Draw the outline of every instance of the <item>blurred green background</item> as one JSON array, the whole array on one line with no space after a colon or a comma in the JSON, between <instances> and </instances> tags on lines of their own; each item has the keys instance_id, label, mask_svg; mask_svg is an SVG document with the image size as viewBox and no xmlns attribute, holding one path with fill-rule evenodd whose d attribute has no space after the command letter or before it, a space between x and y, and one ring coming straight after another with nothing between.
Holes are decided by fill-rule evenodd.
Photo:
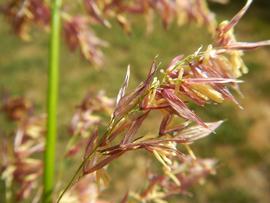
<instances>
[{"instance_id":1,"label":"blurred green background","mask_svg":"<svg viewBox=\"0 0 270 203\"><path fill-rule=\"evenodd\" d=\"M182 197L169 202L177 202L246 203L257 202L266 203L270 202L270 80L270 48L262 48L245 55L244 59L250 71L248 75L244 76L245 83L241 85L245 98L238 98L245 109L241 110L231 104L227 103L221 106L211 106L200 109L195 107L197 112L205 119L211 121L222 119L226 119L226 121L216 134L194 144L193 148L198 157L212 157L219 160L217 175L209 178L204 186L196 186L193 190L193 197ZM166 32L157 18L154 33L147 35L145 31L145 24L142 18L136 18L131 36L127 36L115 22L111 30L98 26L94 28L98 35L103 39L109 42L110 46L104 49L105 57L105 62L101 70L97 70L91 65L82 59L79 53L70 53L63 44L61 52L61 69L59 111L59 132L60 140L58 148L60 153L68 135L67 126L77 105L89 89L97 91L103 88L110 97L115 97L124 77L127 65L131 64L131 88L144 79L154 57L158 54L160 60L164 66L175 56L179 54L188 54L194 52L199 46L211 43L210 37L206 30L193 25L186 25L180 28L173 24ZM47 50L48 35L38 31L32 33L32 42L23 42L12 33L2 16L0 22L0 90L6 89L13 95L25 96L34 102L40 114L46 111ZM241 41L252 41L270 39L270 0L255 0L249 11L240 22L236 29L237 38ZM143 153L130 153L110 166L113 172L113 184L107 195L114 194L114 198L120 198L125 192L125 184L130 182L129 188L137 186L142 181L141 176L145 162ZM232 17L246 1L232 0L228 5L211 4L211 8L216 14L219 21ZM145 131L152 129L157 125L158 120L153 117L153 121L148 123L145 127ZM5 126L1 120L0 125L0 131L5 132Z\"/></svg>"}]
</instances>

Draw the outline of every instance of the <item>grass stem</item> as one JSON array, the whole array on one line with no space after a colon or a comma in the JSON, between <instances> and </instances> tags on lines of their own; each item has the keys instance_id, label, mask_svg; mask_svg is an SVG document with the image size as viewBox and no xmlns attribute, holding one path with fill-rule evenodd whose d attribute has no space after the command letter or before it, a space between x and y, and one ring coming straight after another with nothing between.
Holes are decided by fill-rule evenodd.
<instances>
[{"instance_id":1,"label":"grass stem","mask_svg":"<svg viewBox=\"0 0 270 203\"><path fill-rule=\"evenodd\" d=\"M55 147L57 140L57 114L58 92L59 68L59 57L60 35L60 14L61 0L51 0L51 27L49 49L49 56L48 79L47 107L47 131L45 151L44 162L44 180L43 203L52 203L52 194L54 186L55 161Z\"/></svg>"}]
</instances>

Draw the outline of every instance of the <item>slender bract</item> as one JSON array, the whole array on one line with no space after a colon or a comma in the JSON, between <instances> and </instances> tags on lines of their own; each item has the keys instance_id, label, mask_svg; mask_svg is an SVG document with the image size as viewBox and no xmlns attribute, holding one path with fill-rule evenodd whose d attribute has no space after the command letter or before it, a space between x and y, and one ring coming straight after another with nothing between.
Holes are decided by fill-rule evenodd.
<instances>
[{"instance_id":1,"label":"slender bract","mask_svg":"<svg viewBox=\"0 0 270 203\"><path fill-rule=\"evenodd\" d=\"M50 36L49 57L49 70L48 79L47 112L48 116L47 121L47 132L45 152L44 177L44 185L43 202L48 203L52 202L52 195L54 183L55 158L55 148L57 136L57 114L58 88L59 56L60 34L60 11L59 11L61 4L61 0L52 0L51 5L51 32Z\"/></svg>"}]
</instances>

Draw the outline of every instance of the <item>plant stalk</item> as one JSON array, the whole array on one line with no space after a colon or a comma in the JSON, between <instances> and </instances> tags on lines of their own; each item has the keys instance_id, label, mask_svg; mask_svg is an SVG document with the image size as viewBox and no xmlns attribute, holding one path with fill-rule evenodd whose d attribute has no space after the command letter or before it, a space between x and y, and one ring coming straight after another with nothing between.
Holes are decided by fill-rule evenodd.
<instances>
[{"instance_id":1,"label":"plant stalk","mask_svg":"<svg viewBox=\"0 0 270 203\"><path fill-rule=\"evenodd\" d=\"M47 132L45 149L44 164L44 180L43 203L51 203L53 198L52 197L54 186L55 161L55 147L57 139L57 114L58 92L59 68L59 58L60 36L60 9L62 0L51 0L51 27L49 47L49 56L48 79L47 106Z\"/></svg>"}]
</instances>

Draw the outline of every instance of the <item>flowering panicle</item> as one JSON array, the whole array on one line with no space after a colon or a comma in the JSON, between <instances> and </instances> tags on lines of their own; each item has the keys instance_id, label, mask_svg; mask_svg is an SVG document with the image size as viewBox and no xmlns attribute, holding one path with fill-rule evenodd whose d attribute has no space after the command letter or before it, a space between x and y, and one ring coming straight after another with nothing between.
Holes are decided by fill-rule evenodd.
<instances>
[{"instance_id":1,"label":"flowering panicle","mask_svg":"<svg viewBox=\"0 0 270 203\"><path fill-rule=\"evenodd\" d=\"M89 137L89 131L95 130L97 125L104 125L102 118L102 114L109 115L113 112L114 100L106 96L104 91L100 91L96 96L91 92L88 93L83 100L79 106L78 104L75 114L73 115L69 129L72 136L69 143L67 147L67 155L71 156L76 154L81 148L85 143Z\"/></svg>"},{"instance_id":2,"label":"flowering panicle","mask_svg":"<svg viewBox=\"0 0 270 203\"><path fill-rule=\"evenodd\" d=\"M12 27L15 33L25 40L29 40L30 38L29 31L31 23L32 24L37 24L41 26L46 27L49 25L50 21L50 13L49 8L43 0L11 0L5 5L1 7L0 8L0 9L5 16L6 16Z\"/></svg>"},{"instance_id":3,"label":"flowering panicle","mask_svg":"<svg viewBox=\"0 0 270 203\"><path fill-rule=\"evenodd\" d=\"M174 174L174 182L169 176L163 175L157 175L149 172L148 179L148 184L146 188L142 192L138 193L130 192L129 196L137 202L163 202L165 203L164 198L165 199L173 195L178 195L180 194L189 195L188 190L194 185L202 182L204 177L210 174L215 174L214 165L215 167L215 161L210 159L195 159L188 157L183 163L179 164L180 163L175 163L172 170L172 174ZM128 199L126 198L125 202L128 202Z\"/></svg>"},{"instance_id":4,"label":"flowering panicle","mask_svg":"<svg viewBox=\"0 0 270 203\"><path fill-rule=\"evenodd\" d=\"M1 111L6 115L8 119L18 122L23 120L31 115L33 111L33 104L28 100L22 97L11 97L7 95L5 95L2 100L2 101Z\"/></svg>"},{"instance_id":5,"label":"flowering panicle","mask_svg":"<svg viewBox=\"0 0 270 203\"><path fill-rule=\"evenodd\" d=\"M44 116L35 116L29 113L33 110L30 107L30 102L22 98L22 99L9 97L5 99L4 104L2 108L9 118L13 118L16 122L17 128L14 134L14 140L10 144L7 138L5 146L0 146L7 148L1 155L5 157L5 161L1 163L1 178L5 181L6 189L10 190L11 186L19 185L16 191L15 198L16 196L16 201L24 200L32 196L34 190L36 190L36 199L40 198L40 191L39 178L42 173L42 161L35 157L43 151L44 145L44 141L43 136L45 132L45 120ZM12 196L7 197L12 199Z\"/></svg>"},{"instance_id":6,"label":"flowering panicle","mask_svg":"<svg viewBox=\"0 0 270 203\"><path fill-rule=\"evenodd\" d=\"M232 29L246 11L251 1L248 1L244 8L230 21L224 29L224 22L217 26L216 32L215 47L210 45L204 50L201 48L194 53L186 57L180 55L174 58L166 69L160 69L154 60L146 79L133 90L129 93L126 92L130 75L130 68L128 67L127 73L125 79L117 97L115 107L109 124L105 133L100 135L99 130L94 130L90 137L85 150L84 160L81 165L81 171L74 176L78 176L80 172L83 175L95 173L97 181L107 182L108 178L105 172L106 166L115 159L132 150L144 149L153 155L163 165L163 174L157 184L162 187L162 194L158 191L154 190L155 195L161 195L160 200L170 195L170 190L173 194L183 191L194 181L195 182L212 171L213 161L201 161L196 158L189 145L195 141L205 137L214 132L223 123L220 121L209 123L204 122L194 111L189 108L189 103L193 103L202 107L206 104L220 104L227 100L231 101L242 108L231 92L231 90L238 90L238 84L243 82L237 78L246 72L242 70L243 63L241 56L243 51L263 46L268 45L268 41L253 43L249 43L237 42L234 37ZM136 134L149 115L152 111L157 111L161 113L162 117L158 135L151 134L141 135ZM194 173L190 176L183 176L179 170L186 164L191 162L201 169L199 174ZM150 197L147 196L135 195L136 198L152 198L152 192L149 192ZM185 154L178 149L182 147L186 148L189 155ZM182 120L178 125L173 124L175 119ZM190 172L196 170L191 167ZM189 161L191 156L193 161ZM201 167L205 165L208 167Z\"/></svg>"},{"instance_id":7,"label":"flowering panicle","mask_svg":"<svg viewBox=\"0 0 270 203\"><path fill-rule=\"evenodd\" d=\"M173 21L177 21L178 25L182 25L193 21L200 25L204 25L208 26L210 31L212 32L215 25L215 18L212 12L209 11L207 4L205 0L175 0L171 1L167 0L159 0L155 1L151 0L134 0L130 1L116 0L104 0L100 1L88 0L84 0L84 4L86 12L89 17L91 22L103 25L109 28L111 27L109 20L112 19L116 19L119 24L127 34L131 33L132 28L131 24L130 15L144 15L146 20L146 28L147 32L151 32L153 28L154 13L161 17L164 27L167 28Z\"/></svg>"},{"instance_id":8,"label":"flowering panicle","mask_svg":"<svg viewBox=\"0 0 270 203\"><path fill-rule=\"evenodd\" d=\"M252 2L252 0L248 0L245 6L229 21L224 21L220 23L216 30L216 34L215 39L217 46L231 51L227 51L227 52L229 56L229 62L231 63L232 67L231 73L234 77L238 77L242 75L242 73L247 73L248 70L243 61L241 57L243 55L243 51L250 50L263 46L267 46L270 45L270 40L269 40L258 42L252 43L254 42L238 42L235 37L234 34L234 28L235 26L247 11ZM227 62L224 58L223 63L227 63Z\"/></svg>"},{"instance_id":9,"label":"flowering panicle","mask_svg":"<svg viewBox=\"0 0 270 203\"><path fill-rule=\"evenodd\" d=\"M153 17L153 13L156 12L161 18L164 26L167 27L174 20L178 21L179 26L190 21L194 21L199 24L203 24L208 26L212 28L215 22L214 16L208 9L207 4L205 0L175 0L171 1L165 0L159 0L155 1L151 0L132 0L134 1L112 0L107 1L105 0L96 2L92 0L85 0L86 9L88 12L96 21L108 26L109 26L109 22L106 19L106 17L115 17L124 28L128 25L128 21L122 19L129 14L142 14L146 16L147 22L150 22ZM149 23L148 26L152 26Z\"/></svg>"},{"instance_id":10,"label":"flowering panicle","mask_svg":"<svg viewBox=\"0 0 270 203\"><path fill-rule=\"evenodd\" d=\"M64 198L63 196L62 202L67 203L78 203L76 202L85 203L110 203L106 201L99 199L98 196L99 192L93 176L90 175L85 178L80 180L71 190L67 192L67 193Z\"/></svg>"},{"instance_id":11,"label":"flowering panicle","mask_svg":"<svg viewBox=\"0 0 270 203\"><path fill-rule=\"evenodd\" d=\"M60 12L63 19L63 31L67 44L72 52L78 48L85 59L98 65L101 65L103 61L103 54L101 49L108 44L97 37L93 30L90 28L95 24L100 24L109 28L111 27L109 20L114 19L118 21L120 25L126 33L131 33L131 22L129 19L129 15L133 14L137 15L139 14L145 16L147 24L147 31L151 31L153 26L154 13L162 17L161 18L165 28L173 21L177 21L179 25L193 21L201 25L207 25L212 32L215 25L215 20L214 16L207 7L206 0L154 0L134 0L130 1L116 0L102 0L98 1L92 0L84 0L82 3L85 11L78 14L72 14L67 11L70 10L66 7ZM1 7L0 11L6 16L12 27L17 35L26 40L30 39L29 31L31 26L37 24L47 28L50 21L50 11L48 6L44 0L10 0Z\"/></svg>"},{"instance_id":12,"label":"flowering panicle","mask_svg":"<svg viewBox=\"0 0 270 203\"><path fill-rule=\"evenodd\" d=\"M79 48L81 53L83 57L90 61L94 62L95 64L100 65L102 64L103 56L103 54L100 48L108 45L107 44L106 42L98 38L95 34L89 27L89 19L79 16L75 16L77 17L73 17L65 19L64 26L64 34L67 44L71 51L74 51Z\"/></svg>"}]
</instances>

